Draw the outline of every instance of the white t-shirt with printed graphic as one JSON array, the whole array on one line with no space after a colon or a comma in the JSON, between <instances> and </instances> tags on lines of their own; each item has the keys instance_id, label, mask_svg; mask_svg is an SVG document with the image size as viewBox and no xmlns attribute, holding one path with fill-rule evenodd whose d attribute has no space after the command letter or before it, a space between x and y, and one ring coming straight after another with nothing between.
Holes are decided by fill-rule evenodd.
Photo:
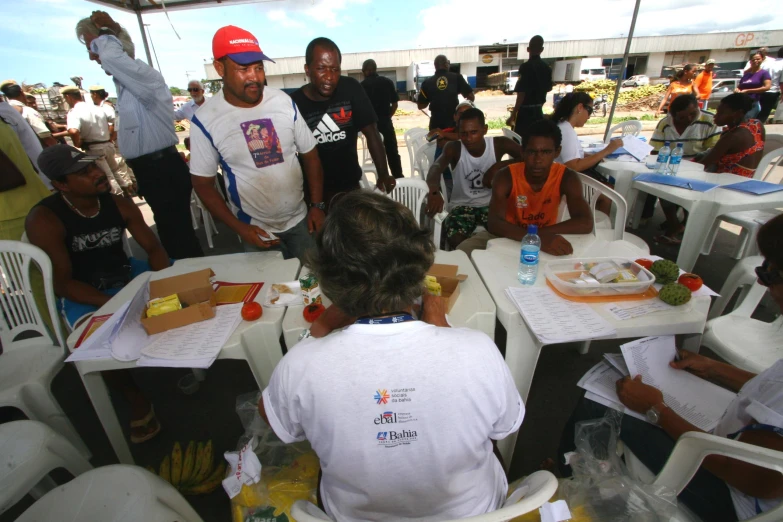
<instances>
[{"instance_id":1,"label":"white t-shirt with printed graphic","mask_svg":"<svg viewBox=\"0 0 783 522\"><path fill-rule=\"evenodd\" d=\"M288 352L276 368L262 397L270 424L280 439L287 443L308 439L320 459L323 472L321 491L326 512L336 521L382 520L429 521L468 517L496 510L501 506L508 488L503 469L493 453L491 439L500 440L520 428L525 408L506 364L491 339L481 332L462 328L439 328L417 320L403 323L374 325L357 324L321 339L305 339Z\"/></svg>"},{"instance_id":2,"label":"white t-shirt with printed graphic","mask_svg":"<svg viewBox=\"0 0 783 522\"><path fill-rule=\"evenodd\" d=\"M296 153L307 153L317 146L315 139L291 98L281 90L265 86L262 103L252 108L240 108L226 102L222 90L204 103L192 118L190 170L192 175L214 177L220 164L224 168L232 211L242 221L258 226L267 231L276 233L288 230L305 218L306 214L303 191L303 174Z\"/></svg>"}]
</instances>

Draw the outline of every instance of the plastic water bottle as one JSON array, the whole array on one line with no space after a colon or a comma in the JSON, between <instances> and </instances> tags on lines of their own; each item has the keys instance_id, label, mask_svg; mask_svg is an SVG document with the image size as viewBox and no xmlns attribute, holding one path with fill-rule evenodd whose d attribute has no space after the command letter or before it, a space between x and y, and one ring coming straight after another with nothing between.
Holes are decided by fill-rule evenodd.
<instances>
[{"instance_id":1,"label":"plastic water bottle","mask_svg":"<svg viewBox=\"0 0 783 522\"><path fill-rule=\"evenodd\" d=\"M528 285L532 285L536 282L538 268L539 256L541 241L537 233L538 225L527 225L527 233L522 239L521 244L520 261L518 271L518 279L521 284Z\"/></svg>"},{"instance_id":2,"label":"plastic water bottle","mask_svg":"<svg viewBox=\"0 0 783 522\"><path fill-rule=\"evenodd\" d=\"M683 153L683 143L678 142L675 149L672 151L669 162L669 167L671 175L676 176L682 159Z\"/></svg>"},{"instance_id":3,"label":"plastic water bottle","mask_svg":"<svg viewBox=\"0 0 783 522\"><path fill-rule=\"evenodd\" d=\"M666 141L663 147L659 151L657 157L657 173L665 175L667 174L669 158L671 153L670 142Z\"/></svg>"}]
</instances>

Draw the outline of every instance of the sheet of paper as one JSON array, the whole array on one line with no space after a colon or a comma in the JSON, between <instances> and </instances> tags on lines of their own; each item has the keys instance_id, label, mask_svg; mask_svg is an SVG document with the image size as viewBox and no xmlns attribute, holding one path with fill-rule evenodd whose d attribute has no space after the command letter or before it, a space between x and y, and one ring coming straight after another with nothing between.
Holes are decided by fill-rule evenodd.
<instances>
[{"instance_id":1,"label":"sheet of paper","mask_svg":"<svg viewBox=\"0 0 783 522\"><path fill-rule=\"evenodd\" d=\"M669 305L658 298L641 301L637 301L605 304L604 307L615 319L622 321L642 316L661 311L672 311L676 309L679 311L684 311L684 307L688 305L676 307Z\"/></svg>"},{"instance_id":2,"label":"sheet of paper","mask_svg":"<svg viewBox=\"0 0 783 522\"><path fill-rule=\"evenodd\" d=\"M605 406L643 421L652 424L645 416L626 408L620 403L613 402L606 398L592 392L586 391L584 397L589 400L596 402Z\"/></svg>"},{"instance_id":3,"label":"sheet of paper","mask_svg":"<svg viewBox=\"0 0 783 522\"><path fill-rule=\"evenodd\" d=\"M122 361L133 361L140 357L142 349L154 338L148 335L141 324L141 318L149 298L149 274L143 274L138 277L143 278L140 288L129 303L128 307L112 335L111 343L112 355L115 359Z\"/></svg>"},{"instance_id":4,"label":"sheet of paper","mask_svg":"<svg viewBox=\"0 0 783 522\"><path fill-rule=\"evenodd\" d=\"M654 148L646 142L641 140L637 137L630 135L622 136L623 145L623 149L629 154L639 161L643 161L652 150Z\"/></svg>"},{"instance_id":5,"label":"sheet of paper","mask_svg":"<svg viewBox=\"0 0 783 522\"><path fill-rule=\"evenodd\" d=\"M622 405L616 392L616 382L625 376L605 361L601 361L592 368L578 381L577 385L588 392L602 398L602 400L595 401L632 416L646 421L646 416L627 409ZM594 400L586 394L586 398Z\"/></svg>"},{"instance_id":6,"label":"sheet of paper","mask_svg":"<svg viewBox=\"0 0 783 522\"><path fill-rule=\"evenodd\" d=\"M622 354L605 353L603 358L616 369L625 376L629 376L629 371L626 363Z\"/></svg>"},{"instance_id":7,"label":"sheet of paper","mask_svg":"<svg viewBox=\"0 0 783 522\"><path fill-rule=\"evenodd\" d=\"M663 336L640 339L620 346L631 376L641 375L643 382L661 390L666 404L681 417L704 431L712 431L715 427L730 403L736 398L736 394L698 377L688 372L671 368L668 364L675 358L676 352L674 336Z\"/></svg>"},{"instance_id":8,"label":"sheet of paper","mask_svg":"<svg viewBox=\"0 0 783 522\"><path fill-rule=\"evenodd\" d=\"M558 296L548 287L534 288L509 287L506 291L508 297L516 307L533 333L544 344L550 344L591 339L613 335L617 332L611 325L594 311L588 304L572 302Z\"/></svg>"},{"instance_id":9,"label":"sheet of paper","mask_svg":"<svg viewBox=\"0 0 783 522\"><path fill-rule=\"evenodd\" d=\"M80 347L82 343L98 330L98 328L110 318L112 314L107 314L103 315L93 315L90 319L88 323L83 330L79 338L75 344L74 349Z\"/></svg>"},{"instance_id":10,"label":"sheet of paper","mask_svg":"<svg viewBox=\"0 0 783 522\"><path fill-rule=\"evenodd\" d=\"M241 319L242 302L218 307L214 318L166 331L156 336L153 342L146 346L141 353L148 358L160 360L159 366L171 366L170 361L215 359ZM145 361L145 365L152 362Z\"/></svg>"},{"instance_id":11,"label":"sheet of paper","mask_svg":"<svg viewBox=\"0 0 783 522\"><path fill-rule=\"evenodd\" d=\"M542 505L539 510L541 522L563 522L571 519L572 515L565 500L558 500L554 502L548 502Z\"/></svg>"},{"instance_id":12,"label":"sheet of paper","mask_svg":"<svg viewBox=\"0 0 783 522\"><path fill-rule=\"evenodd\" d=\"M70 356L66 359L66 362L72 362L84 360L107 359L112 359L110 339L117 325L127 310L129 303L125 303L93 332L90 336L84 339L81 345L72 352Z\"/></svg>"}]
</instances>

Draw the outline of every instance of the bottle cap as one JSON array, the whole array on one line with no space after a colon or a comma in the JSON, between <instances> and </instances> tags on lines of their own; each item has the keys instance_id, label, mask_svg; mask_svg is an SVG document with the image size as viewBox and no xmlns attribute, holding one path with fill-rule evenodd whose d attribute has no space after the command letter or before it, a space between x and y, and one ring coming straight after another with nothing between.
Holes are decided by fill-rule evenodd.
<instances>
[{"instance_id":1,"label":"bottle cap","mask_svg":"<svg viewBox=\"0 0 783 522\"><path fill-rule=\"evenodd\" d=\"M683 147L683 143L681 142L677 142L677 147L683 148L681 147Z\"/></svg>"},{"instance_id":2,"label":"bottle cap","mask_svg":"<svg viewBox=\"0 0 783 522\"><path fill-rule=\"evenodd\" d=\"M669 141L665 141L665 146L669 147L671 142Z\"/></svg>"},{"instance_id":3,"label":"bottle cap","mask_svg":"<svg viewBox=\"0 0 783 522\"><path fill-rule=\"evenodd\" d=\"M538 230L538 225L532 224L531 224L527 226L527 233L530 234L537 234Z\"/></svg>"}]
</instances>

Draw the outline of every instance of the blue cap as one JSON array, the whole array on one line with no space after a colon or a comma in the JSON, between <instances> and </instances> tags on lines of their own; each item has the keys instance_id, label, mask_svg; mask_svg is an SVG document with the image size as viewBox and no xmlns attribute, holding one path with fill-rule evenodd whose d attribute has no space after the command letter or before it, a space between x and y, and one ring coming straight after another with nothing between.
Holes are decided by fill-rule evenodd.
<instances>
[{"instance_id":1,"label":"blue cap","mask_svg":"<svg viewBox=\"0 0 783 522\"><path fill-rule=\"evenodd\" d=\"M537 234L538 230L538 225L534 224L529 224L527 227L527 233L530 234Z\"/></svg>"}]
</instances>

